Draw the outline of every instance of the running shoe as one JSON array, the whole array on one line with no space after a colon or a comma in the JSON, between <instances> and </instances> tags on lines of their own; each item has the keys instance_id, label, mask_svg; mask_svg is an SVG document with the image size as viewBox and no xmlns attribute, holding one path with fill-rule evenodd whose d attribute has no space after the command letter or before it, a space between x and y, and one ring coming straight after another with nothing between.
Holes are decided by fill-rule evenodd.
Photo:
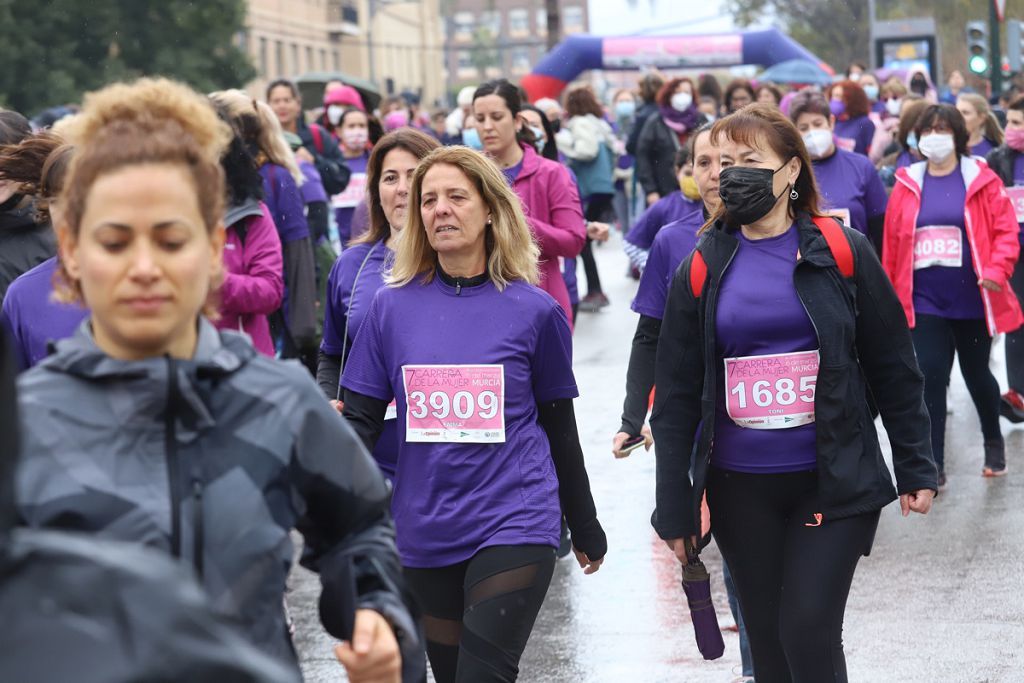
<instances>
[{"instance_id":1,"label":"running shoe","mask_svg":"<svg viewBox=\"0 0 1024 683\"><path fill-rule=\"evenodd\" d=\"M1000 412L1002 416L1014 423L1019 423L1024 422L1024 398L1015 390L1011 389L1002 395L1000 405Z\"/></svg>"},{"instance_id":2,"label":"running shoe","mask_svg":"<svg viewBox=\"0 0 1024 683\"><path fill-rule=\"evenodd\" d=\"M596 312L610 304L608 297L602 292L590 293L580 301L579 310L583 312Z\"/></svg>"},{"instance_id":3,"label":"running shoe","mask_svg":"<svg viewBox=\"0 0 1024 683\"><path fill-rule=\"evenodd\" d=\"M1005 457L1005 447L1004 443L1001 439L997 441L991 441L985 442L984 447L985 459L982 476L987 477L998 477L1003 476L1007 473L1007 469Z\"/></svg>"}]
</instances>

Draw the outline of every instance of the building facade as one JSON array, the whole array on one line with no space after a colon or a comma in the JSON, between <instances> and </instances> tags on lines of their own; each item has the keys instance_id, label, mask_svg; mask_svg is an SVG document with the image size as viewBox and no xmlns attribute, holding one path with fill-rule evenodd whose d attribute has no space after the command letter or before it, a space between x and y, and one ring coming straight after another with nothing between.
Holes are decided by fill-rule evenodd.
<instances>
[{"instance_id":1,"label":"building facade","mask_svg":"<svg viewBox=\"0 0 1024 683\"><path fill-rule=\"evenodd\" d=\"M378 0L247 0L246 28L239 40L257 68L258 76L245 87L253 96L262 96L267 84L277 78L295 78L311 72L339 72L375 83L383 95L410 91L420 95L424 103L430 104L444 96L442 29L439 0L400 1ZM318 103L305 103L312 108Z\"/></svg>"},{"instance_id":2,"label":"building facade","mask_svg":"<svg viewBox=\"0 0 1024 683\"><path fill-rule=\"evenodd\" d=\"M454 90L465 85L503 76L515 80L528 73L547 51L547 16L544 0L444 0L444 31L446 51L445 58L450 87ZM560 0L563 35L589 32L589 17L587 0Z\"/></svg>"}]
</instances>

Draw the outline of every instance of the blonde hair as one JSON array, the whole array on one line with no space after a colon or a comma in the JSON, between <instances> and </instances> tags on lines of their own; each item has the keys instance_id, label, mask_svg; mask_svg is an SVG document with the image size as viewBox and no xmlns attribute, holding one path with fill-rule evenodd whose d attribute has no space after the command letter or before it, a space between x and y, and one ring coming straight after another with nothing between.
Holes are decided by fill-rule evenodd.
<instances>
[{"instance_id":1,"label":"blonde hair","mask_svg":"<svg viewBox=\"0 0 1024 683\"><path fill-rule=\"evenodd\" d=\"M260 152L268 161L286 169L299 186L306 182L292 150L285 140L280 123L273 111L266 103L259 101L236 89L211 93L209 97L216 107L223 112L235 127L239 135L246 144L256 149L252 151L255 157Z\"/></svg>"},{"instance_id":2,"label":"blonde hair","mask_svg":"<svg viewBox=\"0 0 1024 683\"><path fill-rule=\"evenodd\" d=\"M221 121L206 99L186 86L163 78L143 78L131 84L118 83L85 96L83 110L62 128L62 133L74 150L60 197L61 209L57 232L76 241L88 196L95 182L102 176L126 167L145 164L169 164L182 166L193 181L200 213L208 232L212 234L222 220L224 207L224 176L220 160L232 137L230 127ZM72 278L61 262L55 278L55 298L66 303L82 302L80 283ZM212 277L215 284L221 274L218 269Z\"/></svg>"},{"instance_id":3,"label":"blonde hair","mask_svg":"<svg viewBox=\"0 0 1024 683\"><path fill-rule=\"evenodd\" d=\"M1004 133L997 119L983 96L975 93L961 93L956 99L963 100L971 105L983 120L983 136L996 146L1003 145Z\"/></svg>"},{"instance_id":4,"label":"blonde hair","mask_svg":"<svg viewBox=\"0 0 1024 683\"><path fill-rule=\"evenodd\" d=\"M393 268L386 278L387 285L395 287L404 286L419 277L424 282L431 281L438 268L437 254L428 241L422 215L419 210L423 181L427 172L436 165L445 164L456 167L466 176L490 211L491 223L486 229L485 246L487 254L487 271L491 280L500 291L511 282L519 280L533 285L539 283L538 262L540 252L525 218L519 198L509 186L504 175L495 164L482 154L463 146L440 147L425 157L414 172L405 227L398 241Z\"/></svg>"}]
</instances>

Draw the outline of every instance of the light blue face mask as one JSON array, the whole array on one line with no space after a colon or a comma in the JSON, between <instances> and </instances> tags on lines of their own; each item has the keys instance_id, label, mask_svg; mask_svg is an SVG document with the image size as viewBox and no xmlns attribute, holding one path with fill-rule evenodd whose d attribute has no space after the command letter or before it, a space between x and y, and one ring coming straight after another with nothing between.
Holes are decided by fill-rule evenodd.
<instances>
[{"instance_id":1,"label":"light blue face mask","mask_svg":"<svg viewBox=\"0 0 1024 683\"><path fill-rule=\"evenodd\" d=\"M533 134L535 139L534 144L538 152L542 152L546 142L545 137L545 133L543 129L539 127L530 126L529 128Z\"/></svg>"},{"instance_id":2,"label":"light blue face mask","mask_svg":"<svg viewBox=\"0 0 1024 683\"><path fill-rule=\"evenodd\" d=\"M616 114L619 119L624 119L632 117L635 113L635 102L632 100L622 100L615 104L615 108Z\"/></svg>"},{"instance_id":3,"label":"light blue face mask","mask_svg":"<svg viewBox=\"0 0 1024 683\"><path fill-rule=\"evenodd\" d=\"M865 93L869 99L873 102L877 100L879 95L879 87L875 85L865 85L863 88Z\"/></svg>"},{"instance_id":4,"label":"light blue face mask","mask_svg":"<svg viewBox=\"0 0 1024 683\"><path fill-rule=\"evenodd\" d=\"M462 136L462 140L464 145L470 148L478 151L484 149L477 129L473 128L463 129Z\"/></svg>"},{"instance_id":5,"label":"light blue face mask","mask_svg":"<svg viewBox=\"0 0 1024 683\"><path fill-rule=\"evenodd\" d=\"M916 134L913 130L907 136L907 148L916 151L918 148L918 142Z\"/></svg>"}]
</instances>

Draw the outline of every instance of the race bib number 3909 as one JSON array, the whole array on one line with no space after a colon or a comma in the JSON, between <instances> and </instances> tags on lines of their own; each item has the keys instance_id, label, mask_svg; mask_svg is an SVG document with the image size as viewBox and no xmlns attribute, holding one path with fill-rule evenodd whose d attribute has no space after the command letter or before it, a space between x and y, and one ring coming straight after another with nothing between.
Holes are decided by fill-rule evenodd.
<instances>
[{"instance_id":1,"label":"race bib number 3909","mask_svg":"<svg viewBox=\"0 0 1024 683\"><path fill-rule=\"evenodd\" d=\"M406 417L406 440L410 442L500 443L505 442L504 389L504 367L500 365L407 365L402 367L407 408Z\"/></svg>"},{"instance_id":2,"label":"race bib number 3909","mask_svg":"<svg viewBox=\"0 0 1024 683\"><path fill-rule=\"evenodd\" d=\"M766 430L791 428L815 422L815 393L819 364L818 351L807 351L781 354L728 358L724 358L727 414L740 427Z\"/></svg>"}]
</instances>

